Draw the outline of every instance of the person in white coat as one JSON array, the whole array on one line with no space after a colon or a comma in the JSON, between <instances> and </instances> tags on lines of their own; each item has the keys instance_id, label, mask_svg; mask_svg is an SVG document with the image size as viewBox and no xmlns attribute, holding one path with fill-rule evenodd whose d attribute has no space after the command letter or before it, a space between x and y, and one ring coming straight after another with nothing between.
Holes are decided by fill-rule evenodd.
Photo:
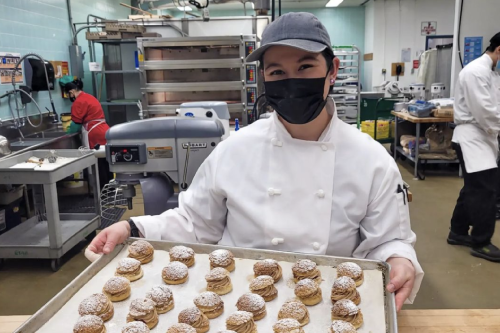
<instances>
[{"instance_id":1,"label":"person in white coat","mask_svg":"<svg viewBox=\"0 0 500 333\"><path fill-rule=\"evenodd\" d=\"M269 119L260 120L242 129L220 144L201 166L188 189L179 195L179 207L157 216L133 217L131 221L118 223L104 230L94 239L88 249L95 253L109 253L116 245L132 235L153 239L226 245L231 246L372 259L386 261L392 265L391 279L386 289L395 293L398 311L405 301L413 301L421 283L423 272L419 264L413 246L417 238L411 229L406 194L402 189L403 181L394 160L380 144L337 118L335 105L328 95L331 85L336 78L338 67L326 29L314 15L307 13L290 13L280 17L266 28L262 36L261 47L248 57L248 61L260 61L264 76L266 100L275 110Z\"/></svg>"},{"instance_id":2,"label":"person in white coat","mask_svg":"<svg viewBox=\"0 0 500 333\"><path fill-rule=\"evenodd\" d=\"M471 247L471 255L495 262L500 262L500 250L490 242L495 230L496 201L498 142L497 138L500 132L499 83L499 75L496 70L500 57L500 32L490 40L490 45L484 55L467 65L460 73L457 85L454 109L454 119L456 126L453 136L453 147L456 151L464 173L464 186L461 191L451 221L451 229L447 240L449 244L466 246Z\"/></svg>"}]
</instances>

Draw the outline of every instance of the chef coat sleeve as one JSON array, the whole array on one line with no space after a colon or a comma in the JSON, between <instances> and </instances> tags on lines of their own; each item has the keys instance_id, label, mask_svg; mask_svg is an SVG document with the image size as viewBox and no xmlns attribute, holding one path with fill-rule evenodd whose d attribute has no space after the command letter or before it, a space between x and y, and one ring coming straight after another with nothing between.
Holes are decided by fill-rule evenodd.
<instances>
[{"instance_id":1,"label":"chef coat sleeve","mask_svg":"<svg viewBox=\"0 0 500 333\"><path fill-rule=\"evenodd\" d=\"M357 258L362 258L385 261L392 257L399 257L409 259L412 263L415 269L416 274L414 286L407 302L412 303L420 287L424 273L417 259L416 253L413 247L416 241L416 236L411 229L406 191L398 193L398 188L402 187L403 181L396 164L393 159L388 156L388 161L385 173L381 172L375 175L375 186L371 190L375 193L368 206L366 216L361 222L360 227L360 233L361 241L358 247L354 250L353 256ZM377 182L377 178L382 180Z\"/></svg>"},{"instance_id":2,"label":"chef coat sleeve","mask_svg":"<svg viewBox=\"0 0 500 333\"><path fill-rule=\"evenodd\" d=\"M76 124L83 124L83 120L85 116L86 110L87 110L86 103L82 101L82 98L75 100L71 108L71 120Z\"/></svg>"},{"instance_id":3,"label":"chef coat sleeve","mask_svg":"<svg viewBox=\"0 0 500 333\"><path fill-rule=\"evenodd\" d=\"M133 217L132 219L137 226L142 235L146 238L156 240L166 240L170 241L212 244L216 244L222 237L226 222L227 209L225 196L219 188L216 181L217 175L217 166L219 155L219 147L217 147L207 159L202 164L196 174L188 190L180 193L179 198L179 207L165 212L156 216L151 216Z\"/></svg>"},{"instance_id":4,"label":"chef coat sleeve","mask_svg":"<svg viewBox=\"0 0 500 333\"><path fill-rule=\"evenodd\" d=\"M489 87L494 83L489 81L485 73L477 72L468 72L462 79L467 81L463 84L464 90L464 94L466 105L469 107L470 111L482 129L489 134L495 135L500 133L500 111L494 101L494 99L491 93L492 89Z\"/></svg>"}]
</instances>

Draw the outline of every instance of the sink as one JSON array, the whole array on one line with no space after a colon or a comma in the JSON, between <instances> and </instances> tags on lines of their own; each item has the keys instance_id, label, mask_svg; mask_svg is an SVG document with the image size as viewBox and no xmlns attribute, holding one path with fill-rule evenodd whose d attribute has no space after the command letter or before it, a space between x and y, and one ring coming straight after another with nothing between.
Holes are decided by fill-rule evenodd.
<instances>
[{"instance_id":1,"label":"sink","mask_svg":"<svg viewBox=\"0 0 500 333\"><path fill-rule=\"evenodd\" d=\"M22 150L29 149L33 147L32 149L78 149L81 144L79 135L74 135L68 134L60 129L56 130L50 130L32 134L24 138L17 141L13 141L10 143L10 147L13 152L17 152Z\"/></svg>"},{"instance_id":2,"label":"sink","mask_svg":"<svg viewBox=\"0 0 500 333\"><path fill-rule=\"evenodd\" d=\"M67 135L67 133L63 131L43 131L45 132L41 132L30 135L29 138L46 138L50 139L57 138Z\"/></svg>"}]
</instances>

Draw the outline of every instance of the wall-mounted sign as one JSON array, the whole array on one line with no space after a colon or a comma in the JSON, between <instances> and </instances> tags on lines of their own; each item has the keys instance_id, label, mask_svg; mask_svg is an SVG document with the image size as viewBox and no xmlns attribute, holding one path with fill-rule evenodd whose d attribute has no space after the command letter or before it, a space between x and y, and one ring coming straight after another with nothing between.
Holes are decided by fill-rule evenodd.
<instances>
[{"instance_id":1,"label":"wall-mounted sign","mask_svg":"<svg viewBox=\"0 0 500 333\"><path fill-rule=\"evenodd\" d=\"M64 61L50 61L54 68L55 76L55 78L61 78L66 75L69 75L69 66L68 62Z\"/></svg>"},{"instance_id":2,"label":"wall-mounted sign","mask_svg":"<svg viewBox=\"0 0 500 333\"><path fill-rule=\"evenodd\" d=\"M468 64L482 55L483 51L483 37L465 37L464 46L464 66Z\"/></svg>"},{"instance_id":3,"label":"wall-mounted sign","mask_svg":"<svg viewBox=\"0 0 500 333\"><path fill-rule=\"evenodd\" d=\"M424 36L436 35L437 31L437 22L435 21L426 21L421 23L421 35Z\"/></svg>"},{"instance_id":4,"label":"wall-mounted sign","mask_svg":"<svg viewBox=\"0 0 500 333\"><path fill-rule=\"evenodd\" d=\"M0 84L12 84L12 75L14 71L14 67L21 57L21 53L0 52ZM21 63L15 73L15 83L23 83L22 65Z\"/></svg>"}]
</instances>

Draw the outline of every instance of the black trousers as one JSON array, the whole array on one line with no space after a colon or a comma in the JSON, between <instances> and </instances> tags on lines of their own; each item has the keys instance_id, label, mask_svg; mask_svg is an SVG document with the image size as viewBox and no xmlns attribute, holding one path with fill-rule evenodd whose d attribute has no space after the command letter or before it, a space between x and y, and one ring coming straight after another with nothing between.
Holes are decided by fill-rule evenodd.
<instances>
[{"instance_id":1,"label":"black trousers","mask_svg":"<svg viewBox=\"0 0 500 333\"><path fill-rule=\"evenodd\" d=\"M456 151L464 174L464 186L460 192L451 222L451 231L459 235L469 235L469 227L472 227L471 236L474 243L475 247L481 247L490 244L495 228L495 226L497 175L498 168L491 169L473 173L468 173L466 169L462 152L460 145L453 143L453 147Z\"/></svg>"}]
</instances>

